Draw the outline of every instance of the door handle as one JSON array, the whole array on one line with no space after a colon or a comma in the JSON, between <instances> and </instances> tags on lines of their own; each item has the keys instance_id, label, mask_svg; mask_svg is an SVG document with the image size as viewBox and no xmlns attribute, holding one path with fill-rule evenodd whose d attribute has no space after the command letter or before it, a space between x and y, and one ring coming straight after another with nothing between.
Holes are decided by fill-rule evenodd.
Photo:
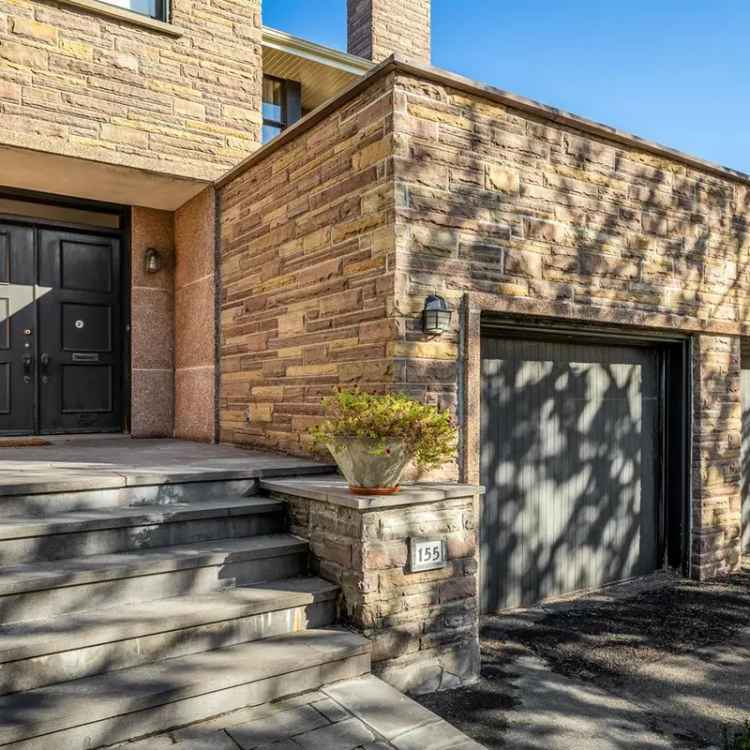
<instances>
[{"instance_id":1,"label":"door handle","mask_svg":"<svg viewBox=\"0 0 750 750\"><path fill-rule=\"evenodd\" d=\"M50 359L49 354L45 352L40 355L40 369L42 377L42 383L48 383L48 370Z\"/></svg>"},{"instance_id":2,"label":"door handle","mask_svg":"<svg viewBox=\"0 0 750 750\"><path fill-rule=\"evenodd\" d=\"M32 355L25 355L23 358L23 367L24 383L31 383L32 378L33 360Z\"/></svg>"}]
</instances>

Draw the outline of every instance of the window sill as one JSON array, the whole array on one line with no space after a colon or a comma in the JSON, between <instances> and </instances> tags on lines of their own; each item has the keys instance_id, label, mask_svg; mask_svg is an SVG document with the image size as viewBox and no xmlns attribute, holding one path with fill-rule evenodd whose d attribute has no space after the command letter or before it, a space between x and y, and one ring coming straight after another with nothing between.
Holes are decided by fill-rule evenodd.
<instances>
[{"instance_id":1,"label":"window sill","mask_svg":"<svg viewBox=\"0 0 750 750\"><path fill-rule=\"evenodd\" d=\"M184 35L184 30L162 21L97 0L57 0L62 5L72 6L94 14L122 21L173 37L180 37Z\"/></svg>"}]
</instances>

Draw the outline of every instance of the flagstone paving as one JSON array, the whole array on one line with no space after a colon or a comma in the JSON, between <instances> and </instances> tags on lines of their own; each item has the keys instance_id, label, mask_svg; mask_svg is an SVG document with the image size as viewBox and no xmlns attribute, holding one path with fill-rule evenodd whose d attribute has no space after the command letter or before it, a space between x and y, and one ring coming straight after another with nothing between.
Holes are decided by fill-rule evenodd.
<instances>
[{"instance_id":1,"label":"flagstone paving","mask_svg":"<svg viewBox=\"0 0 750 750\"><path fill-rule=\"evenodd\" d=\"M342 682L274 704L240 710L176 731L117 746L117 750L426 750L484 750L483 746L472 740L438 716L372 675Z\"/></svg>"}]
</instances>

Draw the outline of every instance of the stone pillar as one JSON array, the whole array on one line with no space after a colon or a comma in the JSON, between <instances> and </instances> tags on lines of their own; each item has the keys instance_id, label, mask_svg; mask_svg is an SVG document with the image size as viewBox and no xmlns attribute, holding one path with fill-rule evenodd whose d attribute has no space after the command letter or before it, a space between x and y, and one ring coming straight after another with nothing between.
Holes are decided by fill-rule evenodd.
<instances>
[{"instance_id":1,"label":"stone pillar","mask_svg":"<svg viewBox=\"0 0 750 750\"><path fill-rule=\"evenodd\" d=\"M149 438L158 437L172 437L174 429L174 253L173 212L134 207L131 213L131 433L133 437ZM162 256L162 271L151 274L144 271L144 254L149 247L157 248Z\"/></svg>"},{"instance_id":2,"label":"stone pillar","mask_svg":"<svg viewBox=\"0 0 750 750\"><path fill-rule=\"evenodd\" d=\"M175 219L175 438L213 442L216 434L215 364L216 360L216 285L215 268L216 247L215 192L209 187L176 211Z\"/></svg>"},{"instance_id":3,"label":"stone pillar","mask_svg":"<svg viewBox=\"0 0 750 750\"><path fill-rule=\"evenodd\" d=\"M417 62L429 64L431 59L431 0L347 0L348 20L348 49L350 53L377 62L381 62L394 53L398 53Z\"/></svg>"},{"instance_id":4,"label":"stone pillar","mask_svg":"<svg viewBox=\"0 0 750 750\"><path fill-rule=\"evenodd\" d=\"M740 458L742 427L740 379L740 343L738 338L701 335L694 339L693 375L694 393L693 428L692 575L700 580L737 570L741 562L741 489Z\"/></svg>"},{"instance_id":5,"label":"stone pillar","mask_svg":"<svg viewBox=\"0 0 750 750\"><path fill-rule=\"evenodd\" d=\"M373 672L404 692L423 693L469 684L478 677L480 664L478 635L477 534L476 517L481 488L465 485L430 483L410 485L396 496L364 498L350 494L344 482L335 477L303 479L263 481L263 486L276 498L288 503L291 522L291 532L309 541L316 574L340 585L342 592L342 619L359 630L372 641ZM409 573L409 539L413 537L441 538L447 542L448 566L437 570Z\"/></svg>"}]
</instances>

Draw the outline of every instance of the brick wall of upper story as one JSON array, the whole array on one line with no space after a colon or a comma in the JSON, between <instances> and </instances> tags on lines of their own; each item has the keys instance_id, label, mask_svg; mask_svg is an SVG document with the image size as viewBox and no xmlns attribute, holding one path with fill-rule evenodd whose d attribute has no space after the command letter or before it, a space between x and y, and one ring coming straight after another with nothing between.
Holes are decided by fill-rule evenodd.
<instances>
[{"instance_id":1,"label":"brick wall of upper story","mask_svg":"<svg viewBox=\"0 0 750 750\"><path fill-rule=\"evenodd\" d=\"M380 81L300 136L259 161L220 189L221 277L220 433L223 441L305 453L305 430L320 412L320 399L338 385L359 383L368 388L381 390L402 377L394 373L387 342L395 335L388 327L393 308L394 268L393 183L388 166L392 148L392 84L388 79Z\"/></svg>"},{"instance_id":2,"label":"brick wall of upper story","mask_svg":"<svg viewBox=\"0 0 750 750\"><path fill-rule=\"evenodd\" d=\"M185 32L180 38L59 3L36 0L0 0L0 144L14 145L190 177L216 178L256 148L259 140L262 68L260 0L172 0L172 24Z\"/></svg>"},{"instance_id":3,"label":"brick wall of upper story","mask_svg":"<svg viewBox=\"0 0 750 750\"><path fill-rule=\"evenodd\" d=\"M431 59L431 0L347 0L348 16L348 49L350 53L378 62L382 61L395 52L421 63L429 63Z\"/></svg>"}]
</instances>

